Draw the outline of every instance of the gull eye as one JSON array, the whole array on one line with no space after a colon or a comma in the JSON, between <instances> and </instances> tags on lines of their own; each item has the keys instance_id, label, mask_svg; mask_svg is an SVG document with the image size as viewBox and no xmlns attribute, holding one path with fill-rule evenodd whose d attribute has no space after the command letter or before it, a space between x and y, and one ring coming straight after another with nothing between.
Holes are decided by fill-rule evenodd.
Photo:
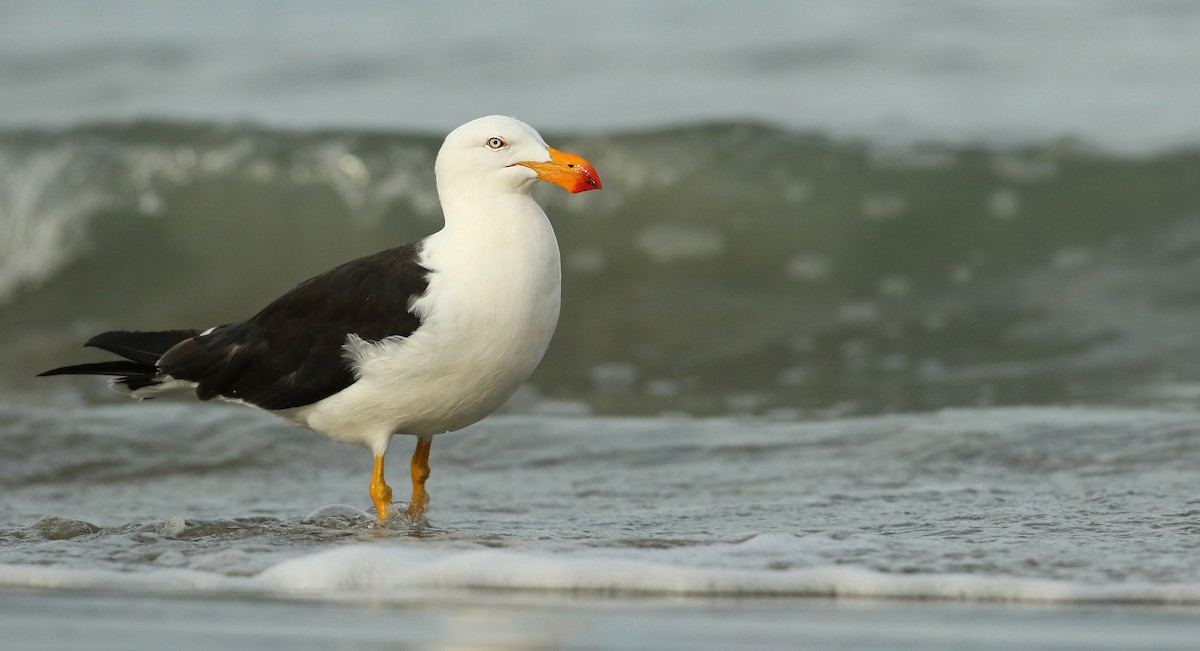
<instances>
[{"instance_id":1,"label":"gull eye","mask_svg":"<svg viewBox=\"0 0 1200 651\"><path fill-rule=\"evenodd\" d=\"M504 148L508 146L508 143L504 140L498 137L492 137L487 140L487 146L491 149L495 150L499 150Z\"/></svg>"}]
</instances>

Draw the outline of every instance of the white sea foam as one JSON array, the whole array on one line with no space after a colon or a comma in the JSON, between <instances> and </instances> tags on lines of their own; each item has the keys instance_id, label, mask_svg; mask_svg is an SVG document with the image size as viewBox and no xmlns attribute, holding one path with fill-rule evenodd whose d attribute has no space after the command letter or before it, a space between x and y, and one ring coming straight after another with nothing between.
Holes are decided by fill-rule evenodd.
<instances>
[{"instance_id":1,"label":"white sea foam","mask_svg":"<svg viewBox=\"0 0 1200 651\"><path fill-rule=\"evenodd\" d=\"M9 302L23 286L40 284L71 262L86 244L86 217L110 203L113 199L100 184L84 183L71 176L77 153L69 148L61 146L32 153L0 151L0 307Z\"/></svg>"},{"instance_id":2,"label":"white sea foam","mask_svg":"<svg viewBox=\"0 0 1200 651\"><path fill-rule=\"evenodd\" d=\"M1200 583L1160 583L1094 584L1072 581L963 574L892 574L860 568L827 565L783 570L722 568L643 559L613 558L601 553L573 554L485 549L451 551L378 544L357 543L285 560L252 577L240 577L196 570L158 569L134 572L23 565L0 564L0 585L6 588L180 592L194 595L247 592L336 600L370 595L383 598L430 590L475 590L586 594L612 596L682 596L699 598L764 596L845 599L940 600L944 601L1065 604L1076 603L1112 603L1158 605L1200 605ZM701 551L721 554L738 553L739 543Z\"/></svg>"},{"instance_id":3,"label":"white sea foam","mask_svg":"<svg viewBox=\"0 0 1200 651\"><path fill-rule=\"evenodd\" d=\"M382 545L353 545L285 561L256 577L252 582L283 593L336 593L344 591L382 591L421 588L514 590L599 593L616 595L745 596L780 596L842 598L929 599L972 601L1068 603L1085 602L1120 602L1158 604L1200 604L1200 583L1156 584L1145 583L1096 585L1077 582L961 574L927 575L889 574L856 567L819 566L784 570L749 570L613 558L597 554L563 555L490 549L452 552L433 552ZM738 543L700 552L737 554Z\"/></svg>"}]
</instances>

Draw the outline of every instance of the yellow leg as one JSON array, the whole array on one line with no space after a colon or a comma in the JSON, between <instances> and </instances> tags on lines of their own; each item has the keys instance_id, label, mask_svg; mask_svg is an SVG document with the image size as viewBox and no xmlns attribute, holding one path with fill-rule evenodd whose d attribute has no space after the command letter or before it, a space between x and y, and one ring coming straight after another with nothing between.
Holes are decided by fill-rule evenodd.
<instances>
[{"instance_id":1,"label":"yellow leg","mask_svg":"<svg viewBox=\"0 0 1200 651\"><path fill-rule=\"evenodd\" d=\"M425 483L430 474L429 458L432 440L431 438L419 438L411 462L411 473L413 489L412 496L408 511L409 518L414 522L423 517L429 500L429 496L425 489Z\"/></svg>"},{"instance_id":2,"label":"yellow leg","mask_svg":"<svg viewBox=\"0 0 1200 651\"><path fill-rule=\"evenodd\" d=\"M370 484L370 494L378 515L380 521L385 521L388 514L388 509L392 500L392 489L386 483L384 479L384 456L376 456L374 459L374 467L372 477Z\"/></svg>"}]
</instances>

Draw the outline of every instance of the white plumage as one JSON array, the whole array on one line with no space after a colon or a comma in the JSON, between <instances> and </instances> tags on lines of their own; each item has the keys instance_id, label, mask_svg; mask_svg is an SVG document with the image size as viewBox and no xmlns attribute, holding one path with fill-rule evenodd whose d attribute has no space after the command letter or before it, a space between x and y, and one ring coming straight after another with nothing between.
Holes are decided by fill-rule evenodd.
<instances>
[{"instance_id":1,"label":"white plumage","mask_svg":"<svg viewBox=\"0 0 1200 651\"><path fill-rule=\"evenodd\" d=\"M446 228L426 239L418 262L431 271L428 291L411 305L423 323L412 335L368 343L351 334L344 348L359 380L345 390L289 414L293 420L338 440L365 445L382 456L393 433L426 437L463 428L494 412L529 376L540 362L555 329L560 307L560 254L552 227L541 209L528 194L528 184L522 183L510 194L474 197L475 201L453 201L446 205Z\"/></svg>"}]
</instances>

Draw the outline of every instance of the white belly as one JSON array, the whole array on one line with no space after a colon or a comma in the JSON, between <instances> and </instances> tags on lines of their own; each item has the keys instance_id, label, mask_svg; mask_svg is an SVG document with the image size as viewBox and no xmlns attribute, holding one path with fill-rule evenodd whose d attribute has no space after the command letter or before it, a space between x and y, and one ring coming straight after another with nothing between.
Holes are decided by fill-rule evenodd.
<instances>
[{"instance_id":1,"label":"white belly","mask_svg":"<svg viewBox=\"0 0 1200 651\"><path fill-rule=\"evenodd\" d=\"M382 454L393 434L428 436L453 431L482 419L502 405L537 367L556 327L560 304L560 275L558 247L548 221L543 216L518 232L506 231L486 237L457 238L445 230L425 240L422 263L432 271L428 291L412 305L423 318L422 326L410 337L367 342L351 335L346 346L348 358L359 380L341 392L287 414L294 421L341 441L365 445ZM464 252L464 242L473 249Z\"/></svg>"}]
</instances>

